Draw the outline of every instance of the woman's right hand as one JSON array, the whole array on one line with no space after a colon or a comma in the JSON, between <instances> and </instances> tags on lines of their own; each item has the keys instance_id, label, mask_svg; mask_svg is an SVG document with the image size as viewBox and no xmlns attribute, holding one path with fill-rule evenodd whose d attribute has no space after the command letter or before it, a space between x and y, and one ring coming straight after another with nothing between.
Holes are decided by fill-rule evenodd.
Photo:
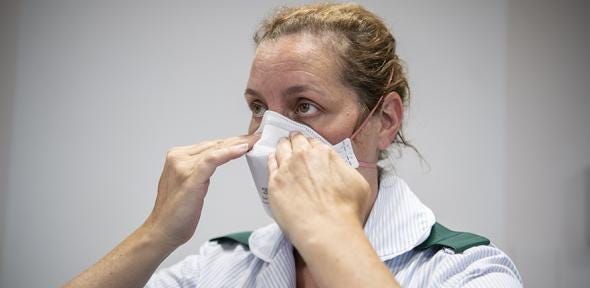
<instances>
[{"instance_id":1,"label":"woman's right hand","mask_svg":"<svg viewBox=\"0 0 590 288\"><path fill-rule=\"evenodd\" d=\"M176 147L169 150L159 182L157 198L153 210L141 228L146 230L161 243L174 249L189 240L196 230L211 177L218 166L243 155L250 149L259 138L259 134L247 135L206 142L188 146Z\"/></svg>"},{"instance_id":2,"label":"woman's right hand","mask_svg":"<svg viewBox=\"0 0 590 288\"><path fill-rule=\"evenodd\" d=\"M64 287L143 287L160 263L176 248L190 239L194 233L199 220L210 178L218 166L243 155L250 149L259 138L259 134L253 134L197 144L189 146L172 148L168 153L162 174L159 181L157 199L152 212L142 225L99 261L67 283Z\"/></svg>"}]
</instances>

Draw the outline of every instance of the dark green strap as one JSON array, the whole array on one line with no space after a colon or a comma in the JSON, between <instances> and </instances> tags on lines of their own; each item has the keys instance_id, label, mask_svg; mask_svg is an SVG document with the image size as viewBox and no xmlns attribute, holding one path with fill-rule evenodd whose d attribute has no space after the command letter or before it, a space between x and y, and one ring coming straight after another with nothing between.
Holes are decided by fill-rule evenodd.
<instances>
[{"instance_id":1,"label":"dark green strap","mask_svg":"<svg viewBox=\"0 0 590 288\"><path fill-rule=\"evenodd\" d=\"M475 234L464 232L458 232L450 230L437 222L432 227L430 235L425 241L415 248L417 250L425 250L430 248L441 249L444 247L451 249L456 253L461 253L470 248L476 246L485 245L489 245L490 241L486 238ZM244 231L211 239L211 241L236 243L249 247L248 240L253 231Z\"/></svg>"},{"instance_id":2,"label":"dark green strap","mask_svg":"<svg viewBox=\"0 0 590 288\"><path fill-rule=\"evenodd\" d=\"M229 242L238 243L243 245L247 247L249 247L249 245L248 240L253 231L242 231L244 232L239 232L230 234L223 236L214 238L209 241L217 241L218 243Z\"/></svg>"},{"instance_id":3,"label":"dark green strap","mask_svg":"<svg viewBox=\"0 0 590 288\"><path fill-rule=\"evenodd\" d=\"M482 245L489 245L490 241L486 238L475 234L464 232L458 232L450 230L437 222L432 227L430 235L425 241L414 249L423 250L431 248L440 249L444 247L451 249L456 253L461 253L472 247Z\"/></svg>"}]
</instances>

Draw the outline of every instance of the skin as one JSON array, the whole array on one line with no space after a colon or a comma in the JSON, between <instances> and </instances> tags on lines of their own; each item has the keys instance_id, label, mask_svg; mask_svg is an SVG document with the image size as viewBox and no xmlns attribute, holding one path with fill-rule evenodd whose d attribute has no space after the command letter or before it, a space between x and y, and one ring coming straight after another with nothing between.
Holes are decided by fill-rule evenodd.
<instances>
[{"instance_id":1,"label":"skin","mask_svg":"<svg viewBox=\"0 0 590 288\"><path fill-rule=\"evenodd\" d=\"M330 49L315 36L303 33L287 36L260 44L257 49L245 95L246 101L253 112L248 135L241 136L173 148L168 152L158 187L158 194L153 210L142 225L99 261L65 285L65 287L142 287L162 261L173 251L192 237L197 227L210 179L217 167L244 155L260 137L255 132L265 110L269 109L311 126L331 143L338 143L353 133L360 111L358 96L338 78L339 67ZM276 153L269 157L269 176L270 206L276 221L294 246L298 287L399 287L391 273L378 257L364 234L363 227L376 197L378 189L378 173L376 169L364 168L352 169L328 146L295 133L280 141ZM377 162L379 151L389 146L399 130L403 115L402 101L395 92L384 96L383 104L353 141L355 153L360 160Z\"/></svg>"},{"instance_id":2,"label":"skin","mask_svg":"<svg viewBox=\"0 0 590 288\"><path fill-rule=\"evenodd\" d=\"M377 195L378 187L378 170L369 168L352 169L329 147L316 140L308 139L297 133L292 133L289 138L280 141L276 153L269 158L269 199L274 218L295 247L296 270L298 287L397 287L397 282L377 256L364 234L363 227ZM255 131L260 124L262 112L269 109L308 125L334 145L353 134L361 110L358 95L340 80L337 62L329 46L325 46L317 36L303 33L283 37L276 41L265 41L258 47L245 96L253 112L249 131ZM401 99L395 92L385 96L382 109L372 118L352 142L358 159L376 163L380 151L386 148L393 140L400 127L403 111ZM344 238L348 241L332 241ZM307 89L292 89L303 86ZM294 90L298 93L288 93Z\"/></svg>"}]
</instances>

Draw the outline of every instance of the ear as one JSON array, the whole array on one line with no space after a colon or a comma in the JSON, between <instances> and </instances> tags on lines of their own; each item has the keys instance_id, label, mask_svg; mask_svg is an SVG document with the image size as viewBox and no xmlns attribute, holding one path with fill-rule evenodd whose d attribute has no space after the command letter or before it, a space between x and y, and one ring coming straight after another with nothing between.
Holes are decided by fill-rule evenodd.
<instances>
[{"instance_id":1,"label":"ear","mask_svg":"<svg viewBox=\"0 0 590 288\"><path fill-rule=\"evenodd\" d=\"M397 92L392 92L384 96L382 107L380 110L380 118L381 126L379 132L378 148L381 150L385 150L394 140L401 127L404 112L403 101Z\"/></svg>"}]
</instances>

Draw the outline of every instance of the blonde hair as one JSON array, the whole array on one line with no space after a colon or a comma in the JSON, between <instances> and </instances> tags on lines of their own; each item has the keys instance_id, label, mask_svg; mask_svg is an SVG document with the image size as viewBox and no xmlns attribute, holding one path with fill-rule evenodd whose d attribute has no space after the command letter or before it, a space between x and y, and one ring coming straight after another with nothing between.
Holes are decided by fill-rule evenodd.
<instances>
[{"instance_id":1,"label":"blonde hair","mask_svg":"<svg viewBox=\"0 0 590 288\"><path fill-rule=\"evenodd\" d=\"M296 7L281 7L270 17L263 21L253 36L257 46L265 41L278 39L282 36L305 32L323 36L333 36L332 43L338 52L338 62L342 68L340 72L343 83L353 89L359 96L363 116L357 125L365 118L369 111L377 105L380 97L396 91L400 96L405 107L409 104L410 92L407 76L401 60L396 53L396 41L382 20L374 14L357 4L313 4ZM401 128L393 142L416 149L407 142ZM383 154L381 158L388 156Z\"/></svg>"}]
</instances>

